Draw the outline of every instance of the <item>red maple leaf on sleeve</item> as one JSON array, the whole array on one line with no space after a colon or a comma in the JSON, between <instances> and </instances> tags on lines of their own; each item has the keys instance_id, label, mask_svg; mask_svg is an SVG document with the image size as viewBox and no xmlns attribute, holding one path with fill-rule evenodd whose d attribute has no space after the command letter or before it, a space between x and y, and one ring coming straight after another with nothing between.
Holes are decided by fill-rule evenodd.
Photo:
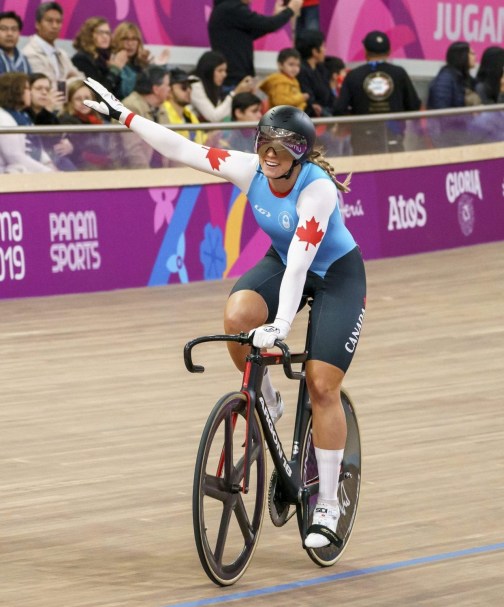
<instances>
[{"instance_id":1,"label":"red maple leaf on sleeve","mask_svg":"<svg viewBox=\"0 0 504 607\"><path fill-rule=\"evenodd\" d=\"M324 233L322 230L318 229L320 224L312 216L312 219L306 222L306 227L301 227L296 230L296 234L302 242L306 242L306 251L308 250L309 244L311 244L316 247L318 243L323 239Z\"/></svg>"},{"instance_id":2,"label":"red maple leaf on sleeve","mask_svg":"<svg viewBox=\"0 0 504 607\"><path fill-rule=\"evenodd\" d=\"M215 148L204 148L208 150L207 157L213 170L217 170L220 171L220 163L225 161L225 160L230 154L226 150Z\"/></svg>"}]
</instances>

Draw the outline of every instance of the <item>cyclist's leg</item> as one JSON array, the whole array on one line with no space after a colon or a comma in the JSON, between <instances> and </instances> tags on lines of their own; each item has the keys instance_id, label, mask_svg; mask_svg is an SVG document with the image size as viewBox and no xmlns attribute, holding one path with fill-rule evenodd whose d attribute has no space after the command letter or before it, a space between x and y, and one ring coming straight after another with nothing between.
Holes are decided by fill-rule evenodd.
<instances>
[{"instance_id":1,"label":"cyclist's leg","mask_svg":"<svg viewBox=\"0 0 504 607\"><path fill-rule=\"evenodd\" d=\"M224 321L224 326L226 334L235 334L241 332L247 332L265 323L268 315L268 307L263 297L254 291L247 289L232 293L226 303ZM244 371L245 361L245 352L243 346L237 343L229 342L227 344L230 355L235 365L240 371Z\"/></svg>"},{"instance_id":2,"label":"cyclist's leg","mask_svg":"<svg viewBox=\"0 0 504 607\"><path fill-rule=\"evenodd\" d=\"M285 270L285 266L276 252L271 247L263 259L237 281L232 290L226 305L224 319L225 332L232 334L242 332L247 332L261 325L274 320L278 306L278 300L281 281ZM239 370L243 370L247 350L237 343L228 342L228 348L233 361Z\"/></svg>"},{"instance_id":3,"label":"cyclist's leg","mask_svg":"<svg viewBox=\"0 0 504 607\"><path fill-rule=\"evenodd\" d=\"M337 450L344 449L346 438L346 419L341 403L340 392L344 376L344 372L340 369L323 361L309 360L306 365L306 379L312 407L313 421L313 433L314 443L318 448L328 450Z\"/></svg>"},{"instance_id":4,"label":"cyclist's leg","mask_svg":"<svg viewBox=\"0 0 504 607\"><path fill-rule=\"evenodd\" d=\"M360 251L354 249L331 266L322 281L314 286L313 296L311 341L308 348L307 383L312 405L314 442L319 470L319 502L324 502L324 507L315 509L314 524L326 526L335 531L337 523L338 507L337 495L339 472L346 440L346 419L341 401L340 392L343 379L352 359L360 334L364 315L365 295L365 276ZM313 533L305 542L310 548L328 544L326 537ZM325 511L332 516L325 517Z\"/></svg>"}]
</instances>

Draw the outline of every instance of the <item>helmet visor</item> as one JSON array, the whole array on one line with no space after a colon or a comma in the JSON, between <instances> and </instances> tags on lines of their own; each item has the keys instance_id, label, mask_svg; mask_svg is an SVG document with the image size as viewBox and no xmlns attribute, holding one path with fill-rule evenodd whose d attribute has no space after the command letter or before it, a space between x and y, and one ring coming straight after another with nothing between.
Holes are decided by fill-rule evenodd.
<instances>
[{"instance_id":1,"label":"helmet visor","mask_svg":"<svg viewBox=\"0 0 504 607\"><path fill-rule=\"evenodd\" d=\"M254 149L257 154L263 146L270 144L275 148L275 144L279 144L293 156L298 161L307 151L308 147L308 143L305 137L289 130L284 129L272 126L260 126L257 130Z\"/></svg>"}]
</instances>

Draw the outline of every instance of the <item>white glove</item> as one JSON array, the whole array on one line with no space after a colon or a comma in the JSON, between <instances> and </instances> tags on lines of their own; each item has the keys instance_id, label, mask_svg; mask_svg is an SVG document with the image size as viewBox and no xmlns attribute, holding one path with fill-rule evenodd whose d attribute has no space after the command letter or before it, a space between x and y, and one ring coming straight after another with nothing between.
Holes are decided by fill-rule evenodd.
<instances>
[{"instance_id":1,"label":"white glove","mask_svg":"<svg viewBox=\"0 0 504 607\"><path fill-rule=\"evenodd\" d=\"M84 104L94 110L115 119L124 124L126 119L131 112L102 85L94 79L88 77L84 82L95 94L99 101L84 100Z\"/></svg>"},{"instance_id":2,"label":"white glove","mask_svg":"<svg viewBox=\"0 0 504 607\"><path fill-rule=\"evenodd\" d=\"M277 318L272 325L264 325L255 329L248 334L253 336L253 346L260 348L273 348L275 340L284 340L290 331L291 326L287 321Z\"/></svg>"}]
</instances>

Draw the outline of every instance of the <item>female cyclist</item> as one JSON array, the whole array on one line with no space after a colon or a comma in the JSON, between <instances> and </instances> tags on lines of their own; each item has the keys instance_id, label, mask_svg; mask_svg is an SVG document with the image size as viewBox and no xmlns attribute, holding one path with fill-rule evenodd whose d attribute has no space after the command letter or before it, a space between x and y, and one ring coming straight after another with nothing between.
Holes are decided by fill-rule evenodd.
<instances>
[{"instance_id":1,"label":"female cyclist","mask_svg":"<svg viewBox=\"0 0 504 607\"><path fill-rule=\"evenodd\" d=\"M315 127L304 111L290 106L277 106L268 111L259 121L255 141L255 154L204 148L163 127L132 113L97 82L87 78L86 82L102 102L86 101L87 105L119 121L134 131L160 153L196 169L225 178L246 193L259 226L271 237L272 246L260 262L236 282L227 303L225 313L226 333L251 332L255 347L270 348L276 339L285 339L304 296L313 297L311 339L306 367L306 378L313 411L313 434L319 473L319 498L305 542L306 547L317 548L336 540L335 533L339 515L337 492L340 466L346 439L346 421L340 398L340 388L359 339L365 308L365 272L359 249L340 216L338 189L345 190L345 185L336 181L334 170L313 147L315 140ZM274 419L280 416L284 406L266 374L262 392ZM244 370L244 349L237 344L230 344L230 354L237 367Z\"/></svg>"}]
</instances>

